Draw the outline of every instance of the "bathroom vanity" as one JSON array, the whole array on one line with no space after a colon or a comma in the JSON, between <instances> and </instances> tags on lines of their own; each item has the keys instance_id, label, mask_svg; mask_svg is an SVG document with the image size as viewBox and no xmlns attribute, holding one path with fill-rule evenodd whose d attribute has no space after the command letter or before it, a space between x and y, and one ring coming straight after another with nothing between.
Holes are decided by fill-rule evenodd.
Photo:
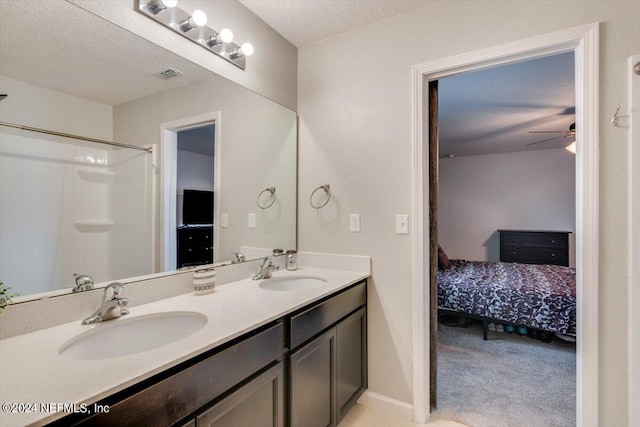
<instances>
[{"instance_id":1,"label":"bathroom vanity","mask_svg":"<svg viewBox=\"0 0 640 427\"><path fill-rule=\"evenodd\" d=\"M98 426L102 425L271 426L290 426L337 425L367 386L366 357L366 273L304 268L294 272L277 272L273 278L320 277L325 280L320 284L297 290L268 289L269 279L258 281L248 279L219 286L214 293L205 296L183 295L132 308L131 315L97 325L98 327L171 310L189 310L207 315L208 323L194 334L170 344L144 352L119 357L96 360L69 360L58 354L44 356L52 350L59 353L61 344L87 331L78 322L49 329L47 343L41 342L42 331L3 340L0 352L4 363L10 363L18 357L17 345L23 346L26 339L41 350L36 373L51 372L47 377L38 379L28 373L34 369L23 369L26 383L13 390L2 386L2 401L66 402L87 405L90 412L95 408L109 408L109 413L2 414L0 420L3 425L63 425ZM36 383L41 390L32 390ZM28 359L38 360L35 354Z\"/></svg>"}]
</instances>

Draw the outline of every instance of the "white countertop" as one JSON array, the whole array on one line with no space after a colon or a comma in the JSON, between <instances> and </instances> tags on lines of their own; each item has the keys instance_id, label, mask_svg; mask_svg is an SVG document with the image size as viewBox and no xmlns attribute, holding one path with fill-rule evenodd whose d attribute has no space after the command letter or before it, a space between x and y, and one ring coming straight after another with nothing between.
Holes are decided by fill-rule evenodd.
<instances>
[{"instance_id":1,"label":"white countertop","mask_svg":"<svg viewBox=\"0 0 640 427\"><path fill-rule=\"evenodd\" d=\"M275 291L262 289L257 285L261 282L247 279L219 286L211 294L200 296L190 293L131 308L129 315L107 322L109 323L153 313L179 311L193 311L208 316L207 325L194 334L162 347L131 355L99 360L69 360L58 355L58 349L71 338L92 328L100 328L101 324L86 326L77 321L0 341L0 403L36 403L85 403L90 404L220 345L337 291L368 277L369 273L312 268L301 268L294 272L278 271L272 276L303 275L321 276L327 280L326 284L308 289L292 291ZM0 413L0 426L42 425L68 415L64 412L44 413L39 411L24 413L7 413L4 406Z\"/></svg>"}]
</instances>

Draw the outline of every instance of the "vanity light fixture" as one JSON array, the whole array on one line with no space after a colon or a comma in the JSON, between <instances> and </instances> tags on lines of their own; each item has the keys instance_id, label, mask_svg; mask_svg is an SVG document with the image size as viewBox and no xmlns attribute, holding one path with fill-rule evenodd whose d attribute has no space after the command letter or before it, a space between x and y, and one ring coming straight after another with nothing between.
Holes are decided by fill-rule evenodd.
<instances>
[{"instance_id":1,"label":"vanity light fixture","mask_svg":"<svg viewBox=\"0 0 640 427\"><path fill-rule=\"evenodd\" d=\"M251 56L255 50L250 43L237 44L233 42L233 32L225 28L218 32L207 26L207 16L202 10L195 10L191 15L177 6L178 0L136 0L135 8L138 12L159 23L220 57L244 70L246 65L246 57Z\"/></svg>"}]
</instances>

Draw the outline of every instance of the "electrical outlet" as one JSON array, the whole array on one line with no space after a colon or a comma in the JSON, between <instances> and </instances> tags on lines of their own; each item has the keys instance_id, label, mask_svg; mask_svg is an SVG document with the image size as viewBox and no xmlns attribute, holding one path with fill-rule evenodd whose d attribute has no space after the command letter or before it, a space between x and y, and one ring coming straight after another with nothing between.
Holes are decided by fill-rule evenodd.
<instances>
[{"instance_id":1,"label":"electrical outlet","mask_svg":"<svg viewBox=\"0 0 640 427\"><path fill-rule=\"evenodd\" d=\"M408 234L408 215L406 214L400 214L396 215L396 234Z\"/></svg>"},{"instance_id":2,"label":"electrical outlet","mask_svg":"<svg viewBox=\"0 0 640 427\"><path fill-rule=\"evenodd\" d=\"M353 232L360 232L360 214L351 214L350 217L350 231Z\"/></svg>"},{"instance_id":3,"label":"electrical outlet","mask_svg":"<svg viewBox=\"0 0 640 427\"><path fill-rule=\"evenodd\" d=\"M256 214L254 213L249 213L248 216L248 228L252 228L252 229L256 228Z\"/></svg>"},{"instance_id":4,"label":"electrical outlet","mask_svg":"<svg viewBox=\"0 0 640 427\"><path fill-rule=\"evenodd\" d=\"M221 213L220 218L220 227L223 228L227 228L228 226L228 214L226 213Z\"/></svg>"}]
</instances>

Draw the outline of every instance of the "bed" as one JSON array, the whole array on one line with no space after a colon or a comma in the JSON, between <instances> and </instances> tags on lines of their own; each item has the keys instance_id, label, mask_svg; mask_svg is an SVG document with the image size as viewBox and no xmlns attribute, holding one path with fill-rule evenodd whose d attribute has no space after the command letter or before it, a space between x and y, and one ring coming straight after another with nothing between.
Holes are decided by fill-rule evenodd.
<instances>
[{"instance_id":1,"label":"bed","mask_svg":"<svg viewBox=\"0 0 640 427\"><path fill-rule=\"evenodd\" d=\"M448 268L438 270L438 308L481 319L485 324L485 340L486 338L486 324L491 320L566 335L576 335L576 290L575 269L563 266L479 261L450 260Z\"/></svg>"}]
</instances>

